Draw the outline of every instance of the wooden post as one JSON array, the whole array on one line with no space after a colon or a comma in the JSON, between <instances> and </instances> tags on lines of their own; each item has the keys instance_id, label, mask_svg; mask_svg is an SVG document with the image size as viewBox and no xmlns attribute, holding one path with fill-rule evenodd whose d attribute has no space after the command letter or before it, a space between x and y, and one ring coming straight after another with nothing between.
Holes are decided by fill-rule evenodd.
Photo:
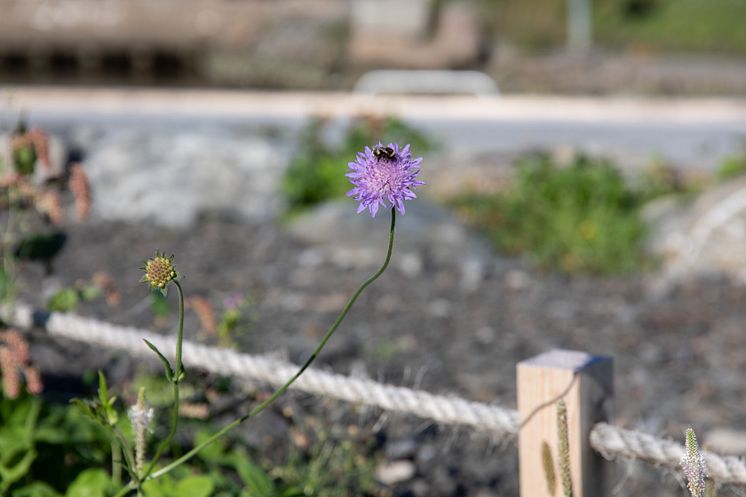
<instances>
[{"instance_id":1,"label":"wooden post","mask_svg":"<svg viewBox=\"0 0 746 497\"><path fill-rule=\"evenodd\" d=\"M558 400L563 399L566 409L567 430L569 446L569 463L572 497L604 497L608 496L607 479L608 464L590 448L589 434L592 428L598 422L609 421L613 391L613 363L611 357L591 355L583 352L563 350L554 350L521 362L517 366L517 385L518 409L521 426L519 437L520 497L564 497L562 469L567 466L561 463L558 423Z\"/></svg>"}]
</instances>

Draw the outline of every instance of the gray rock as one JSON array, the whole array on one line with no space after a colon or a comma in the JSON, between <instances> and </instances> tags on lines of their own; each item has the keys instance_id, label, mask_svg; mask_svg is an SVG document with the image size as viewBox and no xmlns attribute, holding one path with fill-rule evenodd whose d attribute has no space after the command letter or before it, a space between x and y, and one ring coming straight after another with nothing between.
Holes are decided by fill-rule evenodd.
<instances>
[{"instance_id":1,"label":"gray rock","mask_svg":"<svg viewBox=\"0 0 746 497\"><path fill-rule=\"evenodd\" d=\"M738 179L715 186L699 196L694 202L687 204L676 198L665 198L652 203L642 213L652 228L648 246L651 251L660 257L663 263L663 271L652 284L653 291L663 291L672 284L698 277L710 275L726 275L738 280L746 280L746 184L746 178Z\"/></svg>"},{"instance_id":2,"label":"gray rock","mask_svg":"<svg viewBox=\"0 0 746 497\"><path fill-rule=\"evenodd\" d=\"M400 460L383 464L376 469L376 478L382 483L388 485L392 485L409 480L415 475L415 466L411 461L405 460Z\"/></svg>"},{"instance_id":3,"label":"gray rock","mask_svg":"<svg viewBox=\"0 0 746 497\"><path fill-rule=\"evenodd\" d=\"M198 129L182 129L127 129L110 133L91 151L87 162L87 170L95 196L94 212L98 217L109 220L150 220L165 226L189 226L200 212L208 210L236 211L252 219L267 219L275 215L280 207L280 200L276 193L286 159L268 140L223 129L212 128Z\"/></svg>"}]
</instances>

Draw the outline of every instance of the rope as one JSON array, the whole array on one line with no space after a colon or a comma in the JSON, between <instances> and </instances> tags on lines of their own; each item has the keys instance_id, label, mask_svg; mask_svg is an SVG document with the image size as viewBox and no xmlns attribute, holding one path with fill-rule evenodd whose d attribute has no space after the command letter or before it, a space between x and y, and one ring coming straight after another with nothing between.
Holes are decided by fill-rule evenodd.
<instances>
[{"instance_id":1,"label":"rope","mask_svg":"<svg viewBox=\"0 0 746 497\"><path fill-rule=\"evenodd\" d=\"M518 417L515 411L492 405L484 404L376 382L368 379L348 377L311 368L304 373L291 388L322 396L396 412L411 414L443 424L463 425L490 432L511 439L518 431ZM29 306L16 305L0 307L0 318L9 323L22 328L30 328L35 325L42 325L50 335L68 338L147 357L155 357L143 342L145 337L164 353L175 350L175 338L129 327L123 327L70 314L52 313L46 317L39 313L35 314ZM187 341L183 341L183 362L187 367L200 368L212 373L260 381L275 386L280 386L299 369L297 365L270 357L245 354L230 350L214 348Z\"/></svg>"},{"instance_id":2,"label":"rope","mask_svg":"<svg viewBox=\"0 0 746 497\"><path fill-rule=\"evenodd\" d=\"M520 427L517 412L494 405L484 404L376 382L366 379L349 377L310 368L291 388L313 394L396 412L411 414L442 424L464 425L509 439L515 437ZM134 328L119 326L70 314L34 312L29 306L16 304L0 306L0 319L19 328L44 327L50 335L81 341L109 348L122 350L134 355L153 358L153 354L141 341L145 337L163 351L174 351L176 338ZM184 341L183 348L185 365L221 375L229 375L280 386L299 369L296 365L270 357L245 354L230 350L219 349ZM683 445L646 434L623 429L606 423L599 423L591 430L590 441L592 448L608 459L624 458L641 460L676 471L680 471L680 461L685 452ZM746 462L740 458L703 451L710 478L722 484L746 484Z\"/></svg>"},{"instance_id":3,"label":"rope","mask_svg":"<svg viewBox=\"0 0 746 497\"><path fill-rule=\"evenodd\" d=\"M685 446L670 440L657 438L647 434L624 429L605 423L600 423L594 426L590 436L591 447L608 459L615 459L620 457L630 459L638 459L676 471L680 471L680 462L685 453ZM731 456L722 456L706 451L702 451L707 467L709 477L720 484L735 484L746 485L746 461L740 458Z\"/></svg>"}]
</instances>

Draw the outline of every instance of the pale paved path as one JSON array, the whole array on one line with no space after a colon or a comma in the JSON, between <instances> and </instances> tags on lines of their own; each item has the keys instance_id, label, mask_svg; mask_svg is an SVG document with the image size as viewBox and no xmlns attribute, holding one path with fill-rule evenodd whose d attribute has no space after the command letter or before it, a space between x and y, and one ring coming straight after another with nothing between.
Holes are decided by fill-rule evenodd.
<instances>
[{"instance_id":1,"label":"pale paved path","mask_svg":"<svg viewBox=\"0 0 746 497\"><path fill-rule=\"evenodd\" d=\"M533 147L550 147L565 144L647 159L657 155L671 159L685 167L713 167L722 156L746 149L746 99L719 98L679 99L525 96L476 97L468 96L439 97L425 96L373 96L344 93L292 93L216 90L33 88L6 89L15 109L24 109L35 123L133 123L145 121L159 121L177 124L221 123L228 124L276 124L295 128L301 126L313 114L343 119L362 114L394 114L423 127L444 139L453 152L506 152Z\"/></svg>"}]
</instances>

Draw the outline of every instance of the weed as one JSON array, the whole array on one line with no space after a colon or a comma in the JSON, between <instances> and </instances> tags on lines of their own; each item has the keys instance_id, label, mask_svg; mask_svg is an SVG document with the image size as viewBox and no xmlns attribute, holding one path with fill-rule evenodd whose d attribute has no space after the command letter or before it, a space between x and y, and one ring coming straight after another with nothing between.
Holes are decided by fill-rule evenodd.
<instances>
[{"instance_id":1,"label":"weed","mask_svg":"<svg viewBox=\"0 0 746 497\"><path fill-rule=\"evenodd\" d=\"M645 199L652 198L664 190L647 188L643 191L636 191L629 187L618 170L605 160L580 157L567 167L557 167L547 155L533 155L518 162L514 179L508 190L486 195L463 195L452 201L457 211L473 224L482 228L500 249L510 254L526 254L544 268L555 268L568 273L589 273L600 274L625 272L645 267L649 262L644 255L642 243L646 232L639 210Z\"/></svg>"}]
</instances>

